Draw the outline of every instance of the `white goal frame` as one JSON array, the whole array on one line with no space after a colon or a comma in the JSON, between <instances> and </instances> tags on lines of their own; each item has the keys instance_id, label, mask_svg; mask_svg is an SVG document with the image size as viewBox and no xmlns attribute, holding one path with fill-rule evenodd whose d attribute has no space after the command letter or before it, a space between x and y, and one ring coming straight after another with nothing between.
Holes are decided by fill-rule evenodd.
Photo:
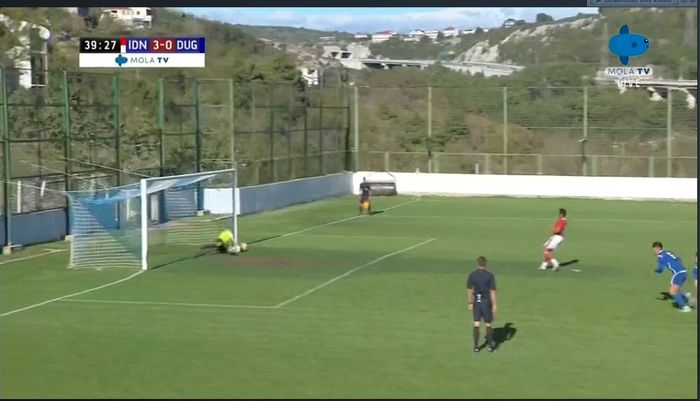
<instances>
[{"instance_id":1,"label":"white goal frame","mask_svg":"<svg viewBox=\"0 0 700 401\"><path fill-rule=\"evenodd\" d=\"M231 224L235 242L238 243L238 220L236 204L237 176L237 169L234 168L230 169L226 169L178 175L146 178L140 180L140 184L141 240L141 271L148 270L148 225L149 221L148 216L148 200L150 195L148 191L149 184L160 181L164 181L182 178L191 178L221 174L232 173L231 186L231 202L232 210L231 217L232 221ZM196 196L204 196L203 193Z\"/></svg>"}]
</instances>

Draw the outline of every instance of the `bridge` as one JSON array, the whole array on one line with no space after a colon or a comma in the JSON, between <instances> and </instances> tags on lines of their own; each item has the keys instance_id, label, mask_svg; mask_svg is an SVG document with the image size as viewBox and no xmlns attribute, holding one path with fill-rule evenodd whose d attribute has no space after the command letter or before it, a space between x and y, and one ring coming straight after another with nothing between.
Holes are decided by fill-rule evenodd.
<instances>
[{"instance_id":1,"label":"bridge","mask_svg":"<svg viewBox=\"0 0 700 401\"><path fill-rule=\"evenodd\" d=\"M466 62L460 63L451 61L429 60L411 60L389 59L344 59L339 61L348 68L359 69L364 67L375 69L390 69L400 67L405 67L425 69L438 63L444 67L456 71L473 74L481 73L485 76L501 76L508 75L520 71L525 67L515 65L494 63L476 62Z\"/></svg>"},{"instance_id":2,"label":"bridge","mask_svg":"<svg viewBox=\"0 0 700 401\"><path fill-rule=\"evenodd\" d=\"M646 89L649 94L650 99L656 101L667 98L669 91L677 91L686 94L686 100L689 108L694 108L697 101L697 80L679 80L657 79L646 79L632 80L633 84L623 87L619 84L617 79L609 77L599 77L595 80L603 84L618 85L621 90L641 88Z\"/></svg>"}]
</instances>

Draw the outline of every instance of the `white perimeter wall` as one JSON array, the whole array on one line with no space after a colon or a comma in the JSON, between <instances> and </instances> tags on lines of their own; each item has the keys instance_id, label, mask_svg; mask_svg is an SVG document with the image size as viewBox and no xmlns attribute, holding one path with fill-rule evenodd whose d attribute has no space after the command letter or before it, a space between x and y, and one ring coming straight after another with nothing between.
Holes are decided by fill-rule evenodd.
<instances>
[{"instance_id":1,"label":"white perimeter wall","mask_svg":"<svg viewBox=\"0 0 700 401\"><path fill-rule=\"evenodd\" d=\"M545 197L650 200L673 200L697 202L697 178L655 178L633 177L591 177L569 176L487 175L408 173L391 173L396 179L398 193L412 195L484 196ZM353 193L358 194L359 186L364 176L370 180L390 178L387 173L365 172L356 172L353 178Z\"/></svg>"},{"instance_id":2,"label":"white perimeter wall","mask_svg":"<svg viewBox=\"0 0 700 401\"><path fill-rule=\"evenodd\" d=\"M398 193L409 195L486 196L585 198L648 200L669 200L697 202L697 180L692 178L592 177L564 176L488 175L408 173L391 173L396 179ZM366 176L370 181L391 178L388 174L379 172L359 172L355 173L342 173L242 188L237 191L237 212L244 215L282 208L297 204L315 201L359 192L359 185ZM203 207L215 214L231 214L231 189L206 189Z\"/></svg>"}]
</instances>

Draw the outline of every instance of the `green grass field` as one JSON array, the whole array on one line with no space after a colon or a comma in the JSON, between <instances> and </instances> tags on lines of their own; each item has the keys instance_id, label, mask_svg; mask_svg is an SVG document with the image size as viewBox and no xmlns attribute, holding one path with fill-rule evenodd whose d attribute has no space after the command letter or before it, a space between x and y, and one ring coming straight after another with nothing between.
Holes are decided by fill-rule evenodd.
<instances>
[{"instance_id":1,"label":"green grass field","mask_svg":"<svg viewBox=\"0 0 700 401\"><path fill-rule=\"evenodd\" d=\"M114 282L134 274L129 269L67 270L67 251L38 256L49 249L67 249L64 243L32 247L0 261L0 397L42 398L151 397L300 398L304 397L453 398L697 398L697 313L679 313L669 302L657 299L668 286L671 274L655 275L651 243L658 239L692 266L697 241L696 204L579 200L480 198L378 198L373 205L381 214L356 218L356 199L345 197L242 218L241 232L251 251L238 256L212 254L201 256L197 248L181 247L154 250L154 259L169 257L167 264L116 284L9 314L19 309ZM492 354L471 352L471 321L465 298L465 280L479 254L487 256L498 283L499 305L496 328L510 327L511 337ZM570 211L566 243L556 252L559 261L580 260L556 272L539 270L541 248L561 206Z\"/></svg>"}]
</instances>

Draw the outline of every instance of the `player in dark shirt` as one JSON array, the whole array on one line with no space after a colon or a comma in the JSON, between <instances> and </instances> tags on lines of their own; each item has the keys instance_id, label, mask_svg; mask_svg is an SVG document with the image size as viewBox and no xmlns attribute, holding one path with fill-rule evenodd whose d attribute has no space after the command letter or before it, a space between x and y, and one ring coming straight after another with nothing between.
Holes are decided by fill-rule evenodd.
<instances>
[{"instance_id":1,"label":"player in dark shirt","mask_svg":"<svg viewBox=\"0 0 700 401\"><path fill-rule=\"evenodd\" d=\"M371 214L370 189L370 185L366 182L366 178L363 178L363 182L360 185L360 191L361 193L359 203L359 214L363 214L365 210L370 216Z\"/></svg>"},{"instance_id":2,"label":"player in dark shirt","mask_svg":"<svg viewBox=\"0 0 700 401\"><path fill-rule=\"evenodd\" d=\"M486 337L489 352L493 352L495 348L493 329L491 324L497 309L496 296L496 283L494 274L487 270L487 259L480 255L477 259L477 269L470 274L467 281L467 299L469 304L469 308L473 313L473 328L474 352L480 352L479 341L481 319L485 322L486 328Z\"/></svg>"}]
</instances>

